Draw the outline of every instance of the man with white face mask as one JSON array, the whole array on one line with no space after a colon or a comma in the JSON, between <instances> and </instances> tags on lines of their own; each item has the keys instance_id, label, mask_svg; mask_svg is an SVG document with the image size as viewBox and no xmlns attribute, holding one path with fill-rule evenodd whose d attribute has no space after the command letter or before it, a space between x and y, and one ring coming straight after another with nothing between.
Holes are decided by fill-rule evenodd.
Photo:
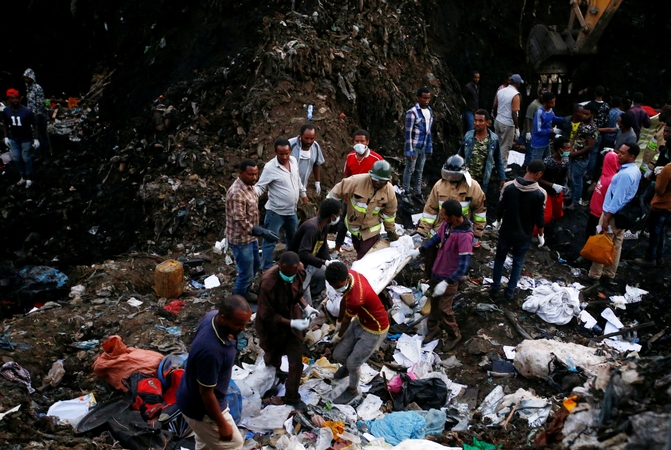
<instances>
[{"instance_id":1,"label":"man with white face mask","mask_svg":"<svg viewBox=\"0 0 671 450\"><path fill-rule=\"evenodd\" d=\"M335 261L327 267L325 275L327 281L335 290L343 295L340 312L336 328L336 335L331 342L336 346L333 352L334 359L342 365L334 375L335 380L346 378L349 374L349 381L348 388L332 402L336 404L348 404L357 398L360 375L360 368L372 355L386 338L389 327L388 314L379 297L363 275L346 267L342 262Z\"/></svg>"},{"instance_id":2,"label":"man with white face mask","mask_svg":"<svg viewBox=\"0 0 671 450\"><path fill-rule=\"evenodd\" d=\"M300 178L303 185L307 188L310 174L314 174L315 186L315 190L318 197L321 193L320 179L320 167L325 161L320 145L315 141L316 137L316 130L314 126L308 123L301 127L299 136L289 139L291 150L291 155L298 161Z\"/></svg>"},{"instance_id":3,"label":"man with white face mask","mask_svg":"<svg viewBox=\"0 0 671 450\"><path fill-rule=\"evenodd\" d=\"M342 211L342 203L332 199L327 199L321 203L318 216L308 220L301 224L289 245L288 250L297 253L306 270L306 275L303 285L304 291L303 295L308 305L313 305L312 299L321 294L325 287L324 275L326 267L332 262L329 255L327 240L329 228L339 222Z\"/></svg>"},{"instance_id":4,"label":"man with white face mask","mask_svg":"<svg viewBox=\"0 0 671 450\"><path fill-rule=\"evenodd\" d=\"M376 161L380 161L384 159L381 155L369 149L368 145L370 141L369 133L364 130L357 130L353 136L353 145L354 151L350 152L347 157L344 169L344 173L345 177L369 172Z\"/></svg>"}]
</instances>

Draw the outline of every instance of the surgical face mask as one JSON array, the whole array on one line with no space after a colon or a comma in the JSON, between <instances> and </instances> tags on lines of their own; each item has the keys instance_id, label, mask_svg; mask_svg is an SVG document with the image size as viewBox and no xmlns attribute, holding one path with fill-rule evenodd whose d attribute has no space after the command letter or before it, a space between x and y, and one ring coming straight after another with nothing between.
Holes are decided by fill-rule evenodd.
<instances>
[{"instance_id":1,"label":"surgical face mask","mask_svg":"<svg viewBox=\"0 0 671 450\"><path fill-rule=\"evenodd\" d=\"M330 225L333 226L339 223L340 219L340 216L337 216L335 220L330 222Z\"/></svg>"},{"instance_id":2,"label":"surgical face mask","mask_svg":"<svg viewBox=\"0 0 671 450\"><path fill-rule=\"evenodd\" d=\"M362 155L365 154L368 149L364 144L357 144L353 146L355 151L358 155Z\"/></svg>"},{"instance_id":3,"label":"surgical face mask","mask_svg":"<svg viewBox=\"0 0 671 450\"><path fill-rule=\"evenodd\" d=\"M291 284L294 280L296 275L295 274L292 276L287 276L280 271L279 273L282 279L287 282Z\"/></svg>"},{"instance_id":4,"label":"surgical face mask","mask_svg":"<svg viewBox=\"0 0 671 450\"><path fill-rule=\"evenodd\" d=\"M566 152L562 152L561 155L564 158L569 157L570 153L569 151L564 151Z\"/></svg>"},{"instance_id":5,"label":"surgical face mask","mask_svg":"<svg viewBox=\"0 0 671 450\"><path fill-rule=\"evenodd\" d=\"M311 155L311 151L309 150L306 151L302 150L300 152L300 158L301 160L306 159L310 159Z\"/></svg>"},{"instance_id":6,"label":"surgical face mask","mask_svg":"<svg viewBox=\"0 0 671 450\"><path fill-rule=\"evenodd\" d=\"M335 289L335 291L339 293L343 293L348 289L349 285L349 283L347 283L347 284L340 288Z\"/></svg>"}]
</instances>

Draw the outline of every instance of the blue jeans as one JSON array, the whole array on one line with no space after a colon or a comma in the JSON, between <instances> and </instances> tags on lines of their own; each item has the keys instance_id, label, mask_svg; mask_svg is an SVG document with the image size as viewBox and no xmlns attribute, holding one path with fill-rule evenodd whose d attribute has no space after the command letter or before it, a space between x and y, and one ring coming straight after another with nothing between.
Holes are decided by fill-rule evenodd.
<instances>
[{"instance_id":1,"label":"blue jeans","mask_svg":"<svg viewBox=\"0 0 671 450\"><path fill-rule=\"evenodd\" d=\"M599 180L600 174L595 174L593 173L595 169L597 161L598 154L601 148L602 140L602 135L599 135L593 148L589 154L588 164L585 172L588 178Z\"/></svg>"},{"instance_id":2,"label":"blue jeans","mask_svg":"<svg viewBox=\"0 0 671 450\"><path fill-rule=\"evenodd\" d=\"M261 264L259 254L258 241L255 240L247 244L235 245L237 244L230 244L231 251L234 257L238 274L233 287L232 295L239 295L246 296L248 290L256 273L260 268Z\"/></svg>"},{"instance_id":3,"label":"blue jeans","mask_svg":"<svg viewBox=\"0 0 671 450\"><path fill-rule=\"evenodd\" d=\"M648 220L648 230L650 234L648 246L646 253L646 259L651 260L655 260L663 257L666 237L666 230L669 224L671 224L671 211L665 210L650 210L650 214Z\"/></svg>"},{"instance_id":4,"label":"blue jeans","mask_svg":"<svg viewBox=\"0 0 671 450\"><path fill-rule=\"evenodd\" d=\"M463 115L465 130L465 131L469 131L474 130L474 112L470 110L466 110Z\"/></svg>"},{"instance_id":5,"label":"blue jeans","mask_svg":"<svg viewBox=\"0 0 671 450\"><path fill-rule=\"evenodd\" d=\"M492 290L499 291L501 284L501 279L505 260L508 253L511 252L512 254L513 263L508 284L505 290L505 296L510 297L514 294L518 282L520 278L524 262L525 255L529 248L531 243L530 241L520 242L508 242L504 237L499 236L494 265Z\"/></svg>"},{"instance_id":6,"label":"blue jeans","mask_svg":"<svg viewBox=\"0 0 671 450\"><path fill-rule=\"evenodd\" d=\"M424 149L414 149L414 155L411 160L406 159L406 163L403 176L403 188L406 194L414 193L417 194L421 194L422 182L422 175L426 159L426 155ZM411 183L412 185L412 192L411 189Z\"/></svg>"},{"instance_id":7,"label":"blue jeans","mask_svg":"<svg viewBox=\"0 0 671 450\"><path fill-rule=\"evenodd\" d=\"M30 141L19 143L13 140L10 140L10 153L13 161L16 165L21 177L30 177L33 171L32 154L32 141Z\"/></svg>"},{"instance_id":8,"label":"blue jeans","mask_svg":"<svg viewBox=\"0 0 671 450\"><path fill-rule=\"evenodd\" d=\"M527 166L531 160L539 159L543 160L550 155L550 149L549 145L544 147L536 148L538 147L533 147L529 145L527 148L527 151L525 157L524 165Z\"/></svg>"},{"instance_id":9,"label":"blue jeans","mask_svg":"<svg viewBox=\"0 0 671 450\"><path fill-rule=\"evenodd\" d=\"M585 174L588 163L588 159L578 160L572 159L570 162L571 197L572 203L577 206L582 197L583 185L583 178Z\"/></svg>"},{"instance_id":10,"label":"blue jeans","mask_svg":"<svg viewBox=\"0 0 671 450\"><path fill-rule=\"evenodd\" d=\"M267 209L264 220L264 227L267 229L272 231L278 235L280 228L284 228L286 237L286 244L288 245L292 240L298 225L298 218L296 214L286 216L280 215ZM264 239L262 246L262 269L265 271L272 267L274 263L273 258L273 254L276 243L274 242L270 242Z\"/></svg>"}]
</instances>

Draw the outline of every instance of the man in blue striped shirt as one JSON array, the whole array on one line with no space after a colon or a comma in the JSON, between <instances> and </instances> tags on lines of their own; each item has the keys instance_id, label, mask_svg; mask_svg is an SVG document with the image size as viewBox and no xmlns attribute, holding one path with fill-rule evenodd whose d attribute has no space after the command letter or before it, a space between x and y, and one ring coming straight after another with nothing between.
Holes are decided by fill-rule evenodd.
<instances>
[{"instance_id":1,"label":"man in blue striped shirt","mask_svg":"<svg viewBox=\"0 0 671 450\"><path fill-rule=\"evenodd\" d=\"M412 205L411 195L415 196L420 202L424 203L421 189L423 168L426 160L433 153L432 144L431 129L434 119L432 110L429 106L431 94L428 88L422 87L417 92L417 104L407 112L405 122L405 138L404 151L406 158L406 164L403 176L404 201Z\"/></svg>"},{"instance_id":2,"label":"man in blue striped shirt","mask_svg":"<svg viewBox=\"0 0 671 450\"><path fill-rule=\"evenodd\" d=\"M635 197L641 177L640 169L636 166L635 161L640 152L639 146L633 142L627 142L618 149L618 161L621 165L620 170L615 174L607 191L603 205L603 212L599 224L601 228L600 234L606 234L612 239L616 249L613 264L604 268L604 264L593 263L589 272L589 277L596 280L604 276L613 283L619 263L625 230L616 228L614 216L618 212Z\"/></svg>"}]
</instances>

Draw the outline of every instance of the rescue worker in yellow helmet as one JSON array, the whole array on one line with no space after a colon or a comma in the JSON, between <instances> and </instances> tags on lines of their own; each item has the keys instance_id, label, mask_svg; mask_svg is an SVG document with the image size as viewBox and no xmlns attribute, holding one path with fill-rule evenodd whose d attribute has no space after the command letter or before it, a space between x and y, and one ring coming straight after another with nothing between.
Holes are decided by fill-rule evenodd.
<instances>
[{"instance_id":1,"label":"rescue worker in yellow helmet","mask_svg":"<svg viewBox=\"0 0 671 450\"><path fill-rule=\"evenodd\" d=\"M394 241L399 238L395 230L395 220L397 208L397 201L394 189L390 182L392 171L390 164L385 160L375 162L370 173L355 175L344 179L333 187L327 196L340 201L347 200L346 226L352 237L353 245L357 253L357 259L361 259L373 246L379 239L383 225L389 241Z\"/></svg>"},{"instance_id":2,"label":"rescue worker in yellow helmet","mask_svg":"<svg viewBox=\"0 0 671 450\"><path fill-rule=\"evenodd\" d=\"M441 179L434 184L426 203L418 227L418 233L426 237L432 237L440 228L443 222L439 214L441 206L447 200L457 200L461 205L463 215L473 223L474 231L473 247L477 249L480 245L479 241L486 226L486 197L478 182L471 178L466 166L462 157L458 155L454 155L448 158L441 170ZM436 256L436 249L428 249L425 254L425 265L427 269L427 276L430 276L430 269Z\"/></svg>"}]
</instances>

